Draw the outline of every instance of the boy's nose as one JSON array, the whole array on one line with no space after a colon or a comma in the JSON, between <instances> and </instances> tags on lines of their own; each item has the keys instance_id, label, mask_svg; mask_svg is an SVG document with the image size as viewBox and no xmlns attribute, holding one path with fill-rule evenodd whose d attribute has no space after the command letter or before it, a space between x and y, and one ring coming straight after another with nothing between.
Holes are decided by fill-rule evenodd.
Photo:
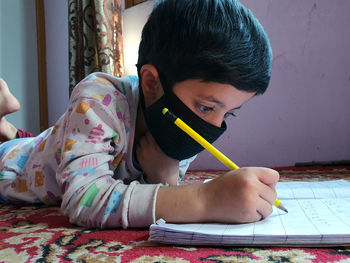
<instances>
[{"instance_id":1,"label":"boy's nose","mask_svg":"<svg viewBox=\"0 0 350 263\"><path fill-rule=\"evenodd\" d=\"M220 117L216 117L214 118L210 120L209 119L209 123L217 127L221 127L224 120L224 119Z\"/></svg>"}]
</instances>

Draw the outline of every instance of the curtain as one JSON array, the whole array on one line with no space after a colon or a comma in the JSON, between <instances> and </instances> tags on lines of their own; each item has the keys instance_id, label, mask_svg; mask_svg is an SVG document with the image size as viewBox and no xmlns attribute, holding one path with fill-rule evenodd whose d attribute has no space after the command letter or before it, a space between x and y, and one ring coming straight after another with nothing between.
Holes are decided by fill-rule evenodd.
<instances>
[{"instance_id":1,"label":"curtain","mask_svg":"<svg viewBox=\"0 0 350 263\"><path fill-rule=\"evenodd\" d=\"M108 73L118 77L123 75L123 54L122 31L122 7L121 0L68 0L69 38L69 69L70 85L69 89L70 93L76 84L86 76L91 73L96 71Z\"/></svg>"}]
</instances>

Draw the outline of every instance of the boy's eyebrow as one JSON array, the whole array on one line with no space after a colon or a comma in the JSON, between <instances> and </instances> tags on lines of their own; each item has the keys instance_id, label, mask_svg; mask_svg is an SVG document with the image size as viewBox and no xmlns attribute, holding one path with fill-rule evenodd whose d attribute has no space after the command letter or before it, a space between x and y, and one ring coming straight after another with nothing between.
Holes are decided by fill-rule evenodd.
<instances>
[{"instance_id":1,"label":"boy's eyebrow","mask_svg":"<svg viewBox=\"0 0 350 263\"><path fill-rule=\"evenodd\" d=\"M218 105L222 108L224 108L227 106L224 104L220 101L219 101L213 97L211 96L199 96L203 99L214 103ZM237 110L241 108L243 106L239 106L237 107L236 107L230 110Z\"/></svg>"}]
</instances>

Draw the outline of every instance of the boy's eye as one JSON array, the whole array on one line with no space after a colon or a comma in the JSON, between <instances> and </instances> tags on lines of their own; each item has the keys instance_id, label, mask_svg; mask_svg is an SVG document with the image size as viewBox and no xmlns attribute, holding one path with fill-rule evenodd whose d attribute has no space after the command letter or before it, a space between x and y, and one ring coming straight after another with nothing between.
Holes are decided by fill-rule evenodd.
<instances>
[{"instance_id":1,"label":"boy's eye","mask_svg":"<svg viewBox=\"0 0 350 263\"><path fill-rule=\"evenodd\" d=\"M206 113L213 110L213 107L209 107L204 105L199 105L197 106L199 110L203 113Z\"/></svg>"},{"instance_id":2,"label":"boy's eye","mask_svg":"<svg viewBox=\"0 0 350 263\"><path fill-rule=\"evenodd\" d=\"M224 119L225 117L225 119L231 116L233 117L237 117L234 112L229 112L225 113Z\"/></svg>"},{"instance_id":3,"label":"boy's eye","mask_svg":"<svg viewBox=\"0 0 350 263\"><path fill-rule=\"evenodd\" d=\"M205 105L198 104L197 108L198 108L201 113L205 114L209 112L214 111L214 107L205 106ZM228 112L226 112L224 116L225 119L231 116L234 117L236 117L235 113L230 111Z\"/></svg>"}]
</instances>

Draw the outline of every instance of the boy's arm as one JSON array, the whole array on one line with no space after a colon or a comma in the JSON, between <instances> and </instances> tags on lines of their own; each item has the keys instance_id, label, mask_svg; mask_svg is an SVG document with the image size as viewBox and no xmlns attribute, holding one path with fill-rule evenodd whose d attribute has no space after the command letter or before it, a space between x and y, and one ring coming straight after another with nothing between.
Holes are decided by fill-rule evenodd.
<instances>
[{"instance_id":1,"label":"boy's arm","mask_svg":"<svg viewBox=\"0 0 350 263\"><path fill-rule=\"evenodd\" d=\"M276 193L274 188L279 178L279 174L274 170L266 168L242 168L238 170L229 172L226 174L205 184L193 185L188 185L173 187L161 187L158 192L156 204L156 219L162 218L169 222L215 222L238 223L254 222L266 217L272 212L272 207L276 198Z\"/></svg>"},{"instance_id":2,"label":"boy's arm","mask_svg":"<svg viewBox=\"0 0 350 263\"><path fill-rule=\"evenodd\" d=\"M62 194L61 210L70 217L70 222L83 226L104 228L111 227L145 227L154 222L154 214L155 198L159 185L142 185L137 182L138 173L130 174L126 162L129 143L127 131L124 127L130 127L128 107L122 97L117 103L114 97L114 89L108 89L88 80L80 83L75 90L71 98L71 103L67 112L60 120L52 135L52 139L57 149L57 161L59 166L56 171L56 180ZM124 184L123 178L134 180L129 184ZM120 109L123 115L117 114L116 108ZM98 78L95 83L106 83ZM46 150L50 152L50 147Z\"/></svg>"}]
</instances>

